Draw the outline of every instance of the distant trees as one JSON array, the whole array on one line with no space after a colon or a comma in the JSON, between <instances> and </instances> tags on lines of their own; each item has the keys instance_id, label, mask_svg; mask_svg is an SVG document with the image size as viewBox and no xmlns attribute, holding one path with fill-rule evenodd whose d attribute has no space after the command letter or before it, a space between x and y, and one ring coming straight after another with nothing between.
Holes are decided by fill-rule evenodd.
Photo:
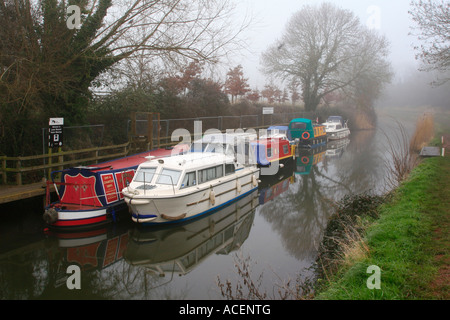
<instances>
[{"instance_id":1,"label":"distant trees","mask_svg":"<svg viewBox=\"0 0 450 320\"><path fill-rule=\"evenodd\" d=\"M386 60L388 52L388 44L385 38L376 34L364 27L353 13L330 4L324 3L318 7L306 6L301 10L293 15L286 28L281 40L269 47L262 55L262 65L266 74L277 77L283 81L300 83L304 103L306 111L314 111L324 97L335 91L341 91L357 100L360 90L359 86L362 79L370 79L373 85L375 82L378 86L390 80L389 64Z\"/></svg>"},{"instance_id":2,"label":"distant trees","mask_svg":"<svg viewBox=\"0 0 450 320\"><path fill-rule=\"evenodd\" d=\"M448 74L444 74L450 70L450 2L443 0L439 1L435 0L420 0L411 2L411 9L409 12L418 27L413 29L418 31L418 39L423 43L419 46L415 46L415 50L417 51L416 58L423 63L422 71L430 71L434 70L443 73L444 77L433 83L440 86L450 80Z\"/></svg>"},{"instance_id":3,"label":"distant trees","mask_svg":"<svg viewBox=\"0 0 450 320\"><path fill-rule=\"evenodd\" d=\"M236 100L236 97L243 96L247 93L251 91L250 90L247 78L244 78L243 69L242 65L238 65L238 66L228 71L227 76L225 83L225 93L230 94L232 98L231 101L233 104Z\"/></svg>"}]
</instances>

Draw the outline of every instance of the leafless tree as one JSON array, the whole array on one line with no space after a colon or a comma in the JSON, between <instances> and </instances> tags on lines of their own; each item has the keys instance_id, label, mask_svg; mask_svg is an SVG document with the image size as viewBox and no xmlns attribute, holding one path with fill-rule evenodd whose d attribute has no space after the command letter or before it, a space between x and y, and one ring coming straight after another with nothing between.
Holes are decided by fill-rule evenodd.
<instances>
[{"instance_id":1,"label":"leafless tree","mask_svg":"<svg viewBox=\"0 0 450 320\"><path fill-rule=\"evenodd\" d=\"M249 21L235 22L233 0L0 0L0 109L1 113L0 122L2 145L11 145L5 140L9 137L19 137L14 144L24 146L20 136L32 136L33 132L27 132L29 126L22 126L32 117L41 117L37 122L55 115L65 117L67 125L85 122L86 110L94 88L104 84L100 76L122 61L137 58L135 65L142 69L141 61L150 61L161 69L168 63L186 63L193 60L215 63L242 46L239 36ZM71 4L80 9L78 14L68 10ZM10 150L0 150L6 153Z\"/></svg>"},{"instance_id":2,"label":"leafless tree","mask_svg":"<svg viewBox=\"0 0 450 320\"><path fill-rule=\"evenodd\" d=\"M443 77L432 84L437 85L441 85L450 80L449 74L450 68L450 2L447 0L420 0L411 2L411 9L409 12L417 26L413 27L412 34L416 35L423 44L414 47L417 52L416 59L420 60L423 64L420 71L438 71L444 73Z\"/></svg>"},{"instance_id":3,"label":"leafless tree","mask_svg":"<svg viewBox=\"0 0 450 320\"><path fill-rule=\"evenodd\" d=\"M328 3L323 3L320 7L306 6L292 16L281 39L262 54L262 63L265 73L272 75L286 81L299 81L301 85L304 103L307 111L315 110L323 97L332 92L339 90L348 89L357 84L362 75L376 75L379 81L385 81L386 77L378 77L379 73L386 74L389 65L386 59L388 52L388 43L385 37L379 35L363 26L355 15L350 11L342 9Z\"/></svg>"}]
</instances>

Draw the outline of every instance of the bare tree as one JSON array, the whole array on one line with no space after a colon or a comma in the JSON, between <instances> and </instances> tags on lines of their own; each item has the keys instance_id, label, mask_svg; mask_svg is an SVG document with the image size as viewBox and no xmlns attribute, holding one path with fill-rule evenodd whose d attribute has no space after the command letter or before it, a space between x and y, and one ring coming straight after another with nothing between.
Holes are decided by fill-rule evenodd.
<instances>
[{"instance_id":1,"label":"bare tree","mask_svg":"<svg viewBox=\"0 0 450 320\"><path fill-rule=\"evenodd\" d=\"M85 122L85 116L93 88L102 86L101 75L123 60L138 57L140 61L158 62L160 67L169 62L186 64L189 59L215 63L240 46L239 35L246 26L247 21L233 24L234 5L231 0L0 0L0 110L2 115L0 119L1 139L11 136L32 135L23 124L31 117L41 117L58 116L65 117L67 125ZM79 12L70 13L69 5L79 8ZM23 145L19 139L16 144Z\"/></svg>"},{"instance_id":2,"label":"bare tree","mask_svg":"<svg viewBox=\"0 0 450 320\"><path fill-rule=\"evenodd\" d=\"M436 1L436 0L420 0L411 2L411 9L409 13L418 26L413 28L413 34L418 31L417 37L423 44L414 47L417 51L416 58L424 64L420 71L430 71L435 70L444 73L448 72L450 67L450 2L447 0ZM434 82L435 85L441 85L445 83L450 79L447 73L444 77Z\"/></svg>"},{"instance_id":3,"label":"bare tree","mask_svg":"<svg viewBox=\"0 0 450 320\"><path fill-rule=\"evenodd\" d=\"M324 2L320 7L306 6L291 18L280 41L271 46L262 54L262 63L265 73L275 76L285 81L300 81L306 111L315 110L323 97L332 92L344 89L356 83L361 75L370 73L375 70L385 72L388 64L385 60L388 52L388 44L385 38L378 35L364 27L353 13Z\"/></svg>"}]
</instances>

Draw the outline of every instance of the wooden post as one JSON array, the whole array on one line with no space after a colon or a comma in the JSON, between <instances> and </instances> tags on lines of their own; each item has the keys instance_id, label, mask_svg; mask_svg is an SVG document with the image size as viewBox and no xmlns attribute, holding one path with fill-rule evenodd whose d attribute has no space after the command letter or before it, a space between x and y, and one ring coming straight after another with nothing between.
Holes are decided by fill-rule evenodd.
<instances>
[{"instance_id":1,"label":"wooden post","mask_svg":"<svg viewBox=\"0 0 450 320\"><path fill-rule=\"evenodd\" d=\"M52 148L48 148L48 161L49 167L48 172L48 176L47 180L50 181L51 181L51 173L52 169L51 171L52 157Z\"/></svg>"},{"instance_id":2,"label":"wooden post","mask_svg":"<svg viewBox=\"0 0 450 320\"><path fill-rule=\"evenodd\" d=\"M147 137L147 142L148 140L150 150L154 149L153 148L153 113L148 113L147 122L148 126Z\"/></svg>"},{"instance_id":3,"label":"wooden post","mask_svg":"<svg viewBox=\"0 0 450 320\"><path fill-rule=\"evenodd\" d=\"M158 148L160 148L160 132L161 128L160 123L160 113L157 113L157 129L158 127L157 134L157 138Z\"/></svg>"},{"instance_id":4,"label":"wooden post","mask_svg":"<svg viewBox=\"0 0 450 320\"><path fill-rule=\"evenodd\" d=\"M7 184L7 180L6 163L6 157L3 157L2 162L2 171L3 169L2 176L2 180L3 184Z\"/></svg>"},{"instance_id":5,"label":"wooden post","mask_svg":"<svg viewBox=\"0 0 450 320\"><path fill-rule=\"evenodd\" d=\"M17 159L16 167L17 171L16 178L16 184L18 185L22 185L22 179L21 166L21 162L20 157L18 161Z\"/></svg>"}]
</instances>

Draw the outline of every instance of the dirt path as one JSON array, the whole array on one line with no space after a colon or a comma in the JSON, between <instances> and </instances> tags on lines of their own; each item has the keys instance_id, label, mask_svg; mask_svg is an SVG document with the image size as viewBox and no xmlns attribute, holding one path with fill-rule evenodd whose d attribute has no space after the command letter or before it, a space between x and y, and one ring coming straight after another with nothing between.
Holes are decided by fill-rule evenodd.
<instances>
[{"instance_id":1,"label":"dirt path","mask_svg":"<svg viewBox=\"0 0 450 320\"><path fill-rule=\"evenodd\" d=\"M433 245L435 253L435 259L436 263L439 268L438 274L431 283L429 288L431 296L430 299L439 299L450 300L450 205L449 201L450 197L450 186L447 181L450 181L450 161L446 160L450 157L450 135L445 135L443 146L445 149L445 158L447 158L443 163L440 188L435 191L439 194L439 197L444 203L440 206L442 213L437 216L433 233Z\"/></svg>"}]
</instances>

